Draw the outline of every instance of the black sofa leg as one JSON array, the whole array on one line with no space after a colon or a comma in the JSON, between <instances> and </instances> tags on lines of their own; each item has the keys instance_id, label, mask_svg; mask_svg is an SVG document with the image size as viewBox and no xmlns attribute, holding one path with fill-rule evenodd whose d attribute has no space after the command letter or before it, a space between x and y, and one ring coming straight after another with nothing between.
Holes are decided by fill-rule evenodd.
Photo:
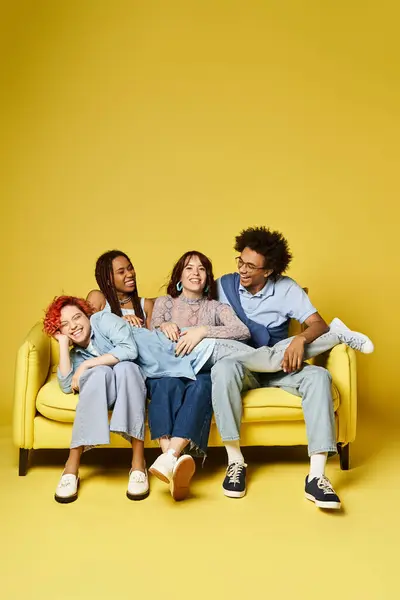
<instances>
[{"instance_id":1,"label":"black sofa leg","mask_svg":"<svg viewBox=\"0 0 400 600\"><path fill-rule=\"evenodd\" d=\"M349 470L350 466L350 445L349 443L343 447L342 443L337 445L339 455L340 463L341 470Z\"/></svg>"},{"instance_id":2,"label":"black sofa leg","mask_svg":"<svg viewBox=\"0 0 400 600\"><path fill-rule=\"evenodd\" d=\"M19 454L19 476L24 476L27 474L29 457L30 451L29 449L21 449L20 447Z\"/></svg>"}]
</instances>

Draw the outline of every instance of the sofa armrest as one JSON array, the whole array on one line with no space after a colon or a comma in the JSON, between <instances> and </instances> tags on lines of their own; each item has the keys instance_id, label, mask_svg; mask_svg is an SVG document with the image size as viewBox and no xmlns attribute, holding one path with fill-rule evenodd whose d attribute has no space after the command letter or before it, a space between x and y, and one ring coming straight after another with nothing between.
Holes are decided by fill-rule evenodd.
<instances>
[{"instance_id":1,"label":"sofa armrest","mask_svg":"<svg viewBox=\"0 0 400 600\"><path fill-rule=\"evenodd\" d=\"M336 414L338 423L337 442L345 444L354 441L356 434L357 408L357 387L356 360L355 351L344 344L337 345L329 352L314 359L314 364L327 368L331 375L333 382L338 390L340 397L340 404Z\"/></svg>"},{"instance_id":2,"label":"sofa armrest","mask_svg":"<svg viewBox=\"0 0 400 600\"><path fill-rule=\"evenodd\" d=\"M33 423L36 411L36 398L47 377L50 367L50 339L42 332L43 324L40 320L30 331L18 351L17 356L15 374L13 418L13 438L16 445L21 448L33 448Z\"/></svg>"}]
</instances>

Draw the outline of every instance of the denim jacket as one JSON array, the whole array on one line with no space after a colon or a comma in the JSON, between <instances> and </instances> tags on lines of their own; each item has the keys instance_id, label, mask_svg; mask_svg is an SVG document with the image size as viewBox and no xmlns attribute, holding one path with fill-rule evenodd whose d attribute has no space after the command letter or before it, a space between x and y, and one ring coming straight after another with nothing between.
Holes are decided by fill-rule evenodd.
<instances>
[{"instance_id":1,"label":"denim jacket","mask_svg":"<svg viewBox=\"0 0 400 600\"><path fill-rule=\"evenodd\" d=\"M204 339L188 356L178 357L174 354L176 343L172 342L160 331L150 331L144 328L134 328L125 320L111 313L103 311L93 314L90 319L91 331L91 343L98 355L111 354L121 361L129 360L138 363L146 377L183 377L196 380L196 375L211 356L215 343L214 339ZM86 348L74 345L70 351L71 369L67 375L63 376L58 368L57 375L61 389L66 393L72 393L71 383L74 373L82 362L95 356Z\"/></svg>"}]
</instances>

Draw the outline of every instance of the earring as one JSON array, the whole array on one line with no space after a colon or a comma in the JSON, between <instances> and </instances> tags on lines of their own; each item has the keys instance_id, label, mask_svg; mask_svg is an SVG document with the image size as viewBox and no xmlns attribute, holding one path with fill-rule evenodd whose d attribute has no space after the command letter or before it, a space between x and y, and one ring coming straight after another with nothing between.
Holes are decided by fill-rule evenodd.
<instances>
[{"instance_id":1,"label":"earring","mask_svg":"<svg viewBox=\"0 0 400 600\"><path fill-rule=\"evenodd\" d=\"M183 288L182 283L180 280L176 285L176 288L178 292L181 292Z\"/></svg>"},{"instance_id":2,"label":"earring","mask_svg":"<svg viewBox=\"0 0 400 600\"><path fill-rule=\"evenodd\" d=\"M209 290L209 289L208 285L204 290L204 293L207 294Z\"/></svg>"}]
</instances>

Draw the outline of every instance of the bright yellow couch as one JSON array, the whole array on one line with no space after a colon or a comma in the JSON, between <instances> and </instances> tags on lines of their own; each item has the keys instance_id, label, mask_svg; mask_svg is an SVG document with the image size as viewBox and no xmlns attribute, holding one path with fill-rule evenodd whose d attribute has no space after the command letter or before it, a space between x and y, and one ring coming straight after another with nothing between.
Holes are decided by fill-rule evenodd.
<instances>
[{"instance_id":1,"label":"bright yellow couch","mask_svg":"<svg viewBox=\"0 0 400 600\"><path fill-rule=\"evenodd\" d=\"M15 443L20 449L19 475L25 475L27 471L29 451L35 449L69 448L70 439L78 395L65 394L59 389L56 377L56 369L58 362L58 344L43 333L42 322L38 322L30 331L18 352L16 365L13 434ZM270 446L307 445L307 440L301 405L301 399L278 388L264 388L250 391L243 395L244 410L241 438L242 446ZM336 420L338 445L342 469L349 469L349 443L355 439L357 410L356 365L354 351L343 345L338 345L330 352L314 360L317 365L324 366L330 371L333 381L333 394ZM221 439L213 422L209 440L209 446L221 446ZM112 447L124 447L128 445L120 436L112 434ZM157 444L151 441L147 429L145 447L153 447Z\"/></svg>"}]
</instances>

